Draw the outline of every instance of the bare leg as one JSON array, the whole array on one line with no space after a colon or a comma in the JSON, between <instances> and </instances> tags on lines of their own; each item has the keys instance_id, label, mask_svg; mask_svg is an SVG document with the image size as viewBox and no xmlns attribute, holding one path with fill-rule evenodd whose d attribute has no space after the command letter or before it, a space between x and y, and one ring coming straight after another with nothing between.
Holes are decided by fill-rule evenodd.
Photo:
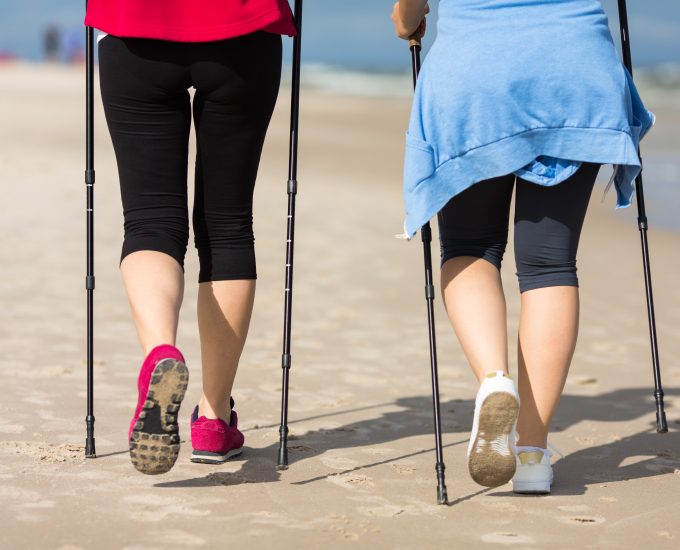
<instances>
[{"instance_id":1,"label":"bare leg","mask_svg":"<svg viewBox=\"0 0 680 550\"><path fill-rule=\"evenodd\" d=\"M553 187L544 187L519 179L517 185L515 223L515 254L520 283L529 286L536 283L533 277L547 274L536 267L545 265L552 280L559 279L555 286L540 286L522 292L518 350L518 382L521 404L517 428L520 439L518 444L546 448L548 430L565 383L577 340L579 312L579 295L576 278L564 267L575 266L579 240L593 186L599 170L599 165L584 163L580 169L567 180Z\"/></svg>"},{"instance_id":2,"label":"bare leg","mask_svg":"<svg viewBox=\"0 0 680 550\"><path fill-rule=\"evenodd\" d=\"M442 268L442 291L448 315L466 356L480 384L486 374L496 371L508 371L506 313L506 305L499 270L487 260L466 256L462 256L446 261Z\"/></svg>"},{"instance_id":3,"label":"bare leg","mask_svg":"<svg viewBox=\"0 0 680 550\"><path fill-rule=\"evenodd\" d=\"M137 251L126 256L121 263L121 271L137 332L145 355L158 345L165 344L175 345L179 312L182 303L184 287L184 275L181 267L174 258L164 253L153 251Z\"/></svg>"},{"instance_id":4,"label":"bare leg","mask_svg":"<svg viewBox=\"0 0 680 550\"><path fill-rule=\"evenodd\" d=\"M256 280L229 280L201 283L199 287L198 300L198 320L201 344L203 384L203 394L199 403L199 414L208 418L220 418L228 423L231 414L230 398L238 364L247 336L253 306Z\"/></svg>"},{"instance_id":5,"label":"bare leg","mask_svg":"<svg viewBox=\"0 0 680 550\"><path fill-rule=\"evenodd\" d=\"M525 291L521 296L521 307L518 355L518 380L521 405L517 428L520 439L518 445L536 446L543 448L547 447L547 438L549 426L564 386L577 340L579 311L579 301L578 288L573 286L556 286Z\"/></svg>"}]
</instances>

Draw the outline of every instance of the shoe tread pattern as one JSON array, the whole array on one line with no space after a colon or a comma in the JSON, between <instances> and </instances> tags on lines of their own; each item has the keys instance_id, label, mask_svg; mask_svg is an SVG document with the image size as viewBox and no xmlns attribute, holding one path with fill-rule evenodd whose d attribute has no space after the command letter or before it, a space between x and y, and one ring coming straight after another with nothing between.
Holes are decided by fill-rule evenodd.
<instances>
[{"instance_id":1,"label":"shoe tread pattern","mask_svg":"<svg viewBox=\"0 0 680 550\"><path fill-rule=\"evenodd\" d=\"M167 473L173 466L179 453L180 443L178 420L179 409L188 385L188 369L183 362L173 359L166 359L159 362L154 368L143 409L134 427L129 444L131 461L135 468L144 474L153 475Z\"/></svg>"},{"instance_id":2,"label":"shoe tread pattern","mask_svg":"<svg viewBox=\"0 0 680 550\"><path fill-rule=\"evenodd\" d=\"M481 405L477 435L468 459L469 472L475 482L485 487L497 487L506 483L512 479L516 469L516 459L510 447L509 439L516 421L519 410L518 400L511 394L504 392L495 392L486 397Z\"/></svg>"}]
</instances>

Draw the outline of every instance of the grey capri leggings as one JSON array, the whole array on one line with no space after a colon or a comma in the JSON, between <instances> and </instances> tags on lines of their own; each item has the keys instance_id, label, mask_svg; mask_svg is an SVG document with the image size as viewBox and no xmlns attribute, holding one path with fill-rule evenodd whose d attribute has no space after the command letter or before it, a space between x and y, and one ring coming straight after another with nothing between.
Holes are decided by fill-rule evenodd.
<instances>
[{"instance_id":1,"label":"grey capri leggings","mask_svg":"<svg viewBox=\"0 0 680 550\"><path fill-rule=\"evenodd\" d=\"M468 256L485 259L500 269L507 242L510 205L515 179L517 183L514 228L515 259L520 292L551 286L578 286L576 256L581 231L590 197L600 166L584 162L576 173L560 184L548 187L539 185L508 175L479 182L450 200L438 215L442 264L455 257Z\"/></svg>"}]
</instances>

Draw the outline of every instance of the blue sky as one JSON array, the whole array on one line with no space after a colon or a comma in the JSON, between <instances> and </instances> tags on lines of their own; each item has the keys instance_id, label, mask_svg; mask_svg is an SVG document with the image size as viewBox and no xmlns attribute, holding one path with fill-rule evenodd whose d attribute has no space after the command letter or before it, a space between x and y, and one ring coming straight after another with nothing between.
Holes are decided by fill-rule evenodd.
<instances>
[{"instance_id":1,"label":"blue sky","mask_svg":"<svg viewBox=\"0 0 680 550\"><path fill-rule=\"evenodd\" d=\"M372 70L397 70L404 65L404 45L394 37L389 17L394 0L306 0L304 7L304 60ZM84 3L73 0L0 0L0 51L10 51L36 59L40 56L41 32L48 23L53 22L65 28L77 28L82 22ZM680 62L680 0L628 0L634 63L641 65L663 62ZM613 35L618 39L616 0L602 0L614 26ZM436 12L436 0L431 5ZM431 34L425 45L433 38Z\"/></svg>"}]
</instances>

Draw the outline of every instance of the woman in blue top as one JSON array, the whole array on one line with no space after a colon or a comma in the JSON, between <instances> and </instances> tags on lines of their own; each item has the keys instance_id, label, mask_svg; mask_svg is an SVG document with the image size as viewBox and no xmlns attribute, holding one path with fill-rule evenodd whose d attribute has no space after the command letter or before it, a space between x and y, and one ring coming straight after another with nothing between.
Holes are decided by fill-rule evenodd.
<instances>
[{"instance_id":1,"label":"woman in blue top","mask_svg":"<svg viewBox=\"0 0 680 550\"><path fill-rule=\"evenodd\" d=\"M549 493L553 479L547 442L548 429L564 385L577 338L579 306L576 253L588 202L600 165L614 164L618 206L630 206L634 180L639 171L638 142L653 123L653 115L645 110L630 77L617 56L602 7L597 0L440 0L436 40L423 65L416 91L408 132L404 173L405 233L409 238L434 215L438 214L442 259L442 290L449 318L481 386L478 391L467 462L473 479L484 486L498 486L512 479L515 493ZM511 197L516 185L515 256L521 296L518 365L519 396L508 374L506 308L499 270L506 245ZM428 0L399 0L392 16L398 36L405 39L423 30Z\"/></svg>"}]
</instances>

